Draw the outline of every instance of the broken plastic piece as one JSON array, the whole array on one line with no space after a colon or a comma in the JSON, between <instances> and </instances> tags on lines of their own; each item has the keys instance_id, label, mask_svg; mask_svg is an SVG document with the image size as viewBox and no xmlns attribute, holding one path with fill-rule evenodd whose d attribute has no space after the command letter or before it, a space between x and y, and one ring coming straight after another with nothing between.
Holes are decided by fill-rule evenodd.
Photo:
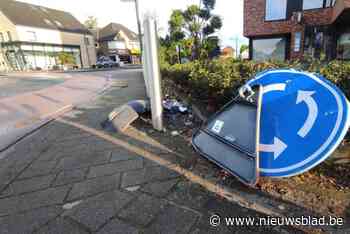
<instances>
[{"instance_id":1,"label":"broken plastic piece","mask_svg":"<svg viewBox=\"0 0 350 234\"><path fill-rule=\"evenodd\" d=\"M136 120L139 116L137 112L131 107L128 105L124 105L122 106L115 109L115 110L110 113L108 118L110 122L111 122L115 129L121 132L125 131L129 126L130 124Z\"/></svg>"},{"instance_id":2,"label":"broken plastic piece","mask_svg":"<svg viewBox=\"0 0 350 234\"><path fill-rule=\"evenodd\" d=\"M182 103L178 102L180 101L166 99L166 100L163 101L163 107L165 110L175 114L177 113L181 113L183 114L188 112L188 108Z\"/></svg>"}]
</instances>

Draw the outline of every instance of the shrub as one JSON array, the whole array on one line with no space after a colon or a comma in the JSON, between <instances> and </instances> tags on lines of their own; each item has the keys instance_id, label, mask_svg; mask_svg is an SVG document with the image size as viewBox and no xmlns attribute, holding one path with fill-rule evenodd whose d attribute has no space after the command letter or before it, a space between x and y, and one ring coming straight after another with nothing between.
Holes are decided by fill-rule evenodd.
<instances>
[{"instance_id":1,"label":"shrub","mask_svg":"<svg viewBox=\"0 0 350 234\"><path fill-rule=\"evenodd\" d=\"M269 61L260 63L252 61L242 61L229 58L225 59L217 59L209 61L195 61L190 63L162 66L162 75L173 80L176 83L190 89L192 96L202 99L214 99L220 104L227 102L234 94L245 82L253 77L258 73L267 69L282 68L293 68L299 70L305 70L320 73L340 87L349 98L350 96L350 62L333 61L325 64L319 61L315 60L285 62Z\"/></svg>"},{"instance_id":2,"label":"shrub","mask_svg":"<svg viewBox=\"0 0 350 234\"><path fill-rule=\"evenodd\" d=\"M161 70L162 76L169 78L170 78L177 84L183 85L187 85L190 83L188 83L191 72L193 68L193 63L188 63L186 64L164 65L162 65Z\"/></svg>"},{"instance_id":3,"label":"shrub","mask_svg":"<svg viewBox=\"0 0 350 234\"><path fill-rule=\"evenodd\" d=\"M350 62L334 61L332 61L320 69L320 73L328 79L334 83L341 89L342 89L345 94L349 99L350 97Z\"/></svg>"}]
</instances>

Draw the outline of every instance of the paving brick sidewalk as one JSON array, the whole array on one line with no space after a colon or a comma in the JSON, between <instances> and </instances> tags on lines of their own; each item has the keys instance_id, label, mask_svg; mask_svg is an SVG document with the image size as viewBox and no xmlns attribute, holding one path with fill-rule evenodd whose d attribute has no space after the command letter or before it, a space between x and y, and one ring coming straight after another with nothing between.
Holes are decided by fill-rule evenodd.
<instances>
[{"instance_id":1,"label":"paving brick sidewalk","mask_svg":"<svg viewBox=\"0 0 350 234\"><path fill-rule=\"evenodd\" d=\"M114 87L95 102L81 107L63 118L68 122L55 121L49 124L33 135L23 140L6 152L0 155L0 233L129 233L282 233L286 233L286 230L276 227L237 226L229 227L222 225L218 227L210 227L209 218L212 214L218 214L237 217L253 217L262 216L255 212L226 201L187 180L172 170L133 152L122 146L106 140L67 122L75 123L79 126L85 126L91 129L102 131L100 124L112 109L130 100L144 98L145 92L140 72L131 70L120 74L115 80L127 80L129 85L127 88ZM145 134L145 143L130 136L112 134L116 139L156 154L171 164L189 165L191 158L181 157L149 143ZM297 233L295 229L290 233Z\"/></svg>"}]
</instances>

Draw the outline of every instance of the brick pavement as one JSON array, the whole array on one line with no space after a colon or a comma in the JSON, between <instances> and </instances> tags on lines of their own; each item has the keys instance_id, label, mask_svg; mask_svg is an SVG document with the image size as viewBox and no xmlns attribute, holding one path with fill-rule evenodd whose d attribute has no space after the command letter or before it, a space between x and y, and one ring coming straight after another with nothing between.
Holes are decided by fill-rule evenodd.
<instances>
[{"instance_id":1,"label":"brick pavement","mask_svg":"<svg viewBox=\"0 0 350 234\"><path fill-rule=\"evenodd\" d=\"M0 154L0 233L120 233L252 233L289 233L285 229L269 227L227 227L223 225L216 227L209 226L209 217L216 213L233 216L260 216L257 213L224 200L186 179L171 168L153 161L122 146L97 136L67 123L71 122L101 131L100 124L114 107L122 104L129 100L143 98L145 94L144 86L139 71L130 70L118 75L115 79L127 80L129 85L127 88L114 87L97 100L86 105L80 106L64 117L65 122L55 121L20 142L5 153ZM159 147L146 135L142 135L144 141L137 140L132 134L127 135L107 133L112 137L158 155L170 164L186 165L187 169L191 167L191 162L196 155L183 157ZM295 229L290 233L297 233Z\"/></svg>"}]
</instances>

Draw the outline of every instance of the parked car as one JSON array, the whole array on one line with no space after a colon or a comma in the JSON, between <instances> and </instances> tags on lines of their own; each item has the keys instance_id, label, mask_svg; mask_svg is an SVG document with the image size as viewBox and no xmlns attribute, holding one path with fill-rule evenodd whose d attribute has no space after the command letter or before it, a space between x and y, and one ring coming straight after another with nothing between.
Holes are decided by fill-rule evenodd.
<instances>
[{"instance_id":1,"label":"parked car","mask_svg":"<svg viewBox=\"0 0 350 234\"><path fill-rule=\"evenodd\" d=\"M119 67L120 65L120 59L118 58L114 61L108 57L104 56L100 56L102 57L99 57L96 63L96 67L99 68L106 68Z\"/></svg>"}]
</instances>

